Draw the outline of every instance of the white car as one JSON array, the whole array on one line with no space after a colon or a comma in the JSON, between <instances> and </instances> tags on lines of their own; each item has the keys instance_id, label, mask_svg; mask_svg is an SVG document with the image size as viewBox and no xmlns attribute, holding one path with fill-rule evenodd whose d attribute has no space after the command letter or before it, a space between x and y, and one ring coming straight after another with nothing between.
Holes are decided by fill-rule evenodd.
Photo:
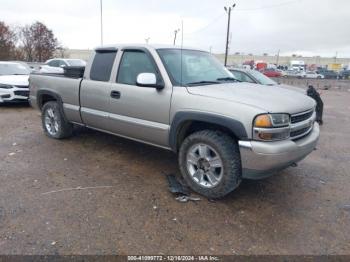
<instances>
[{"instance_id":1,"label":"white car","mask_svg":"<svg viewBox=\"0 0 350 262\"><path fill-rule=\"evenodd\" d=\"M0 62L0 103L8 102L12 102L27 101L29 94L29 84L28 80L29 78L30 70L22 64L17 62Z\"/></svg>"},{"instance_id":2,"label":"white car","mask_svg":"<svg viewBox=\"0 0 350 262\"><path fill-rule=\"evenodd\" d=\"M313 71L308 71L306 72L302 72L300 76L306 78L321 79L325 78L324 77L324 76Z\"/></svg>"},{"instance_id":3,"label":"white car","mask_svg":"<svg viewBox=\"0 0 350 262\"><path fill-rule=\"evenodd\" d=\"M284 73L284 76L287 77L296 77L300 76L300 73L299 72L295 70L289 69L290 70L286 70Z\"/></svg>"},{"instance_id":4,"label":"white car","mask_svg":"<svg viewBox=\"0 0 350 262\"><path fill-rule=\"evenodd\" d=\"M283 77L286 77L287 76L285 71L280 69L276 69L277 72L281 73L282 78Z\"/></svg>"},{"instance_id":5,"label":"white car","mask_svg":"<svg viewBox=\"0 0 350 262\"><path fill-rule=\"evenodd\" d=\"M64 59L56 58L54 59L46 60L45 65L41 66L41 67L39 71L41 73L63 74L64 72L63 68L67 66L81 66L85 67L86 66L86 62L84 60L78 59Z\"/></svg>"}]
</instances>

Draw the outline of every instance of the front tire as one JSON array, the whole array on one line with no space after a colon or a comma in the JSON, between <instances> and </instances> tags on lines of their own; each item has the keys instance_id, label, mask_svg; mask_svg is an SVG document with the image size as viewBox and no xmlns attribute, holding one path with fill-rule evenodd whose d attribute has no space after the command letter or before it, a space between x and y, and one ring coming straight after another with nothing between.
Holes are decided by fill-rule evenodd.
<instances>
[{"instance_id":1,"label":"front tire","mask_svg":"<svg viewBox=\"0 0 350 262\"><path fill-rule=\"evenodd\" d=\"M46 103L45 103L42 109L42 123L44 131L47 136L51 138L60 139L66 138L71 136L73 131L73 125L66 120L59 104L55 101L51 101Z\"/></svg>"},{"instance_id":2,"label":"front tire","mask_svg":"<svg viewBox=\"0 0 350 262\"><path fill-rule=\"evenodd\" d=\"M211 199L221 198L228 194L238 187L242 179L241 161L239 148L235 140L226 134L221 132L208 130L204 130L192 134L185 139L182 144L179 151L179 165L182 175L189 186L196 192Z\"/></svg>"}]
</instances>

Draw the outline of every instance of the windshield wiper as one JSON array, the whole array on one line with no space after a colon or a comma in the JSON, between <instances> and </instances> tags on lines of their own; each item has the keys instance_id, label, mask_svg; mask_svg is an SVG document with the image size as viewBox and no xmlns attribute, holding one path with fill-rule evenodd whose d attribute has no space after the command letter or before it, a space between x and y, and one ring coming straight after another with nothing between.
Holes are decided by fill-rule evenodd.
<instances>
[{"instance_id":1,"label":"windshield wiper","mask_svg":"<svg viewBox=\"0 0 350 262\"><path fill-rule=\"evenodd\" d=\"M195 82L187 83L187 85L207 85L214 84L218 84L221 82L215 81L197 81L199 82Z\"/></svg>"},{"instance_id":2,"label":"windshield wiper","mask_svg":"<svg viewBox=\"0 0 350 262\"><path fill-rule=\"evenodd\" d=\"M232 77L225 77L221 78L217 78L217 81L230 81L243 82L239 80Z\"/></svg>"}]
</instances>

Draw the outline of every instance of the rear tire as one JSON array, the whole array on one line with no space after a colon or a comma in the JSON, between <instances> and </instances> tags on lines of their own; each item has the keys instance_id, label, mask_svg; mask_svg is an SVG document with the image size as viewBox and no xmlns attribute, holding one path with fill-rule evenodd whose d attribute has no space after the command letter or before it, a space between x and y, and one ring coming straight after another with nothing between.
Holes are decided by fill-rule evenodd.
<instances>
[{"instance_id":1,"label":"rear tire","mask_svg":"<svg viewBox=\"0 0 350 262\"><path fill-rule=\"evenodd\" d=\"M221 132L209 130L204 130L192 134L185 139L182 144L179 151L179 165L182 175L189 186L196 192L208 198L213 199L221 198L230 193L240 185L242 178L241 161L239 148L235 140L226 134Z\"/></svg>"},{"instance_id":2,"label":"rear tire","mask_svg":"<svg viewBox=\"0 0 350 262\"><path fill-rule=\"evenodd\" d=\"M73 125L66 120L62 109L59 104L55 101L52 101L45 103L42 109L42 123L44 131L47 136L51 138L60 139L66 138L71 136L73 131Z\"/></svg>"}]
</instances>

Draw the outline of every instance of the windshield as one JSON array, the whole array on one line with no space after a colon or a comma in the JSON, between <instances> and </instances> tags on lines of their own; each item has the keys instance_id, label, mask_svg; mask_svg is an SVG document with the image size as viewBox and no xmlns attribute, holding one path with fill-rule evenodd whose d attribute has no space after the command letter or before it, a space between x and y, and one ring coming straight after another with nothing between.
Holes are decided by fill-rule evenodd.
<instances>
[{"instance_id":1,"label":"windshield","mask_svg":"<svg viewBox=\"0 0 350 262\"><path fill-rule=\"evenodd\" d=\"M86 62L82 60L76 59L67 59L66 61L68 62L70 66L86 66Z\"/></svg>"},{"instance_id":2,"label":"windshield","mask_svg":"<svg viewBox=\"0 0 350 262\"><path fill-rule=\"evenodd\" d=\"M170 49L159 49L158 52L172 80L173 84L183 86L199 84L204 85L222 83L229 81L235 81L232 74L215 58L209 53L201 51L192 50Z\"/></svg>"},{"instance_id":3,"label":"windshield","mask_svg":"<svg viewBox=\"0 0 350 262\"><path fill-rule=\"evenodd\" d=\"M261 73L255 70L250 70L249 72L260 84L265 85L277 85L277 83L273 80Z\"/></svg>"},{"instance_id":4,"label":"windshield","mask_svg":"<svg viewBox=\"0 0 350 262\"><path fill-rule=\"evenodd\" d=\"M0 63L0 75L29 75L30 73L30 71L23 65L16 63Z\"/></svg>"}]
</instances>

